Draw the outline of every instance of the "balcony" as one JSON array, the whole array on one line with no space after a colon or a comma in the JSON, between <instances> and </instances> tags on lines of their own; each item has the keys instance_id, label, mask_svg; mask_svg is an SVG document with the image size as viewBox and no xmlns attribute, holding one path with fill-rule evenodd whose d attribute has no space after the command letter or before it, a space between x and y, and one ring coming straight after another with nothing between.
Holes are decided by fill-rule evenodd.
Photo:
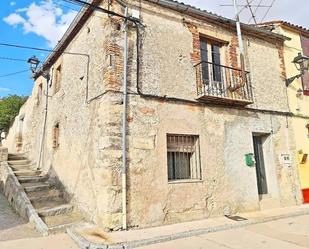
<instances>
[{"instance_id":1,"label":"balcony","mask_svg":"<svg viewBox=\"0 0 309 249\"><path fill-rule=\"evenodd\" d=\"M202 61L194 66L196 70L197 86L197 99L201 101L215 103L224 105L228 105L245 106L253 103L252 88L251 84L250 73L246 71L242 74L242 70L212 63L210 62Z\"/></svg>"}]
</instances>

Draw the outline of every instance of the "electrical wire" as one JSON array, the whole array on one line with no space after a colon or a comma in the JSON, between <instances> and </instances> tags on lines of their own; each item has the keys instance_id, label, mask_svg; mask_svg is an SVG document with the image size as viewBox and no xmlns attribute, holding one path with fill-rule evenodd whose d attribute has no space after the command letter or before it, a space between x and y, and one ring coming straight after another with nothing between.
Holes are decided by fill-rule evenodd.
<instances>
[{"instance_id":1,"label":"electrical wire","mask_svg":"<svg viewBox=\"0 0 309 249\"><path fill-rule=\"evenodd\" d=\"M0 57L0 60L5 60L16 61L27 62L27 60L23 59L14 58L6 57Z\"/></svg>"},{"instance_id":2,"label":"electrical wire","mask_svg":"<svg viewBox=\"0 0 309 249\"><path fill-rule=\"evenodd\" d=\"M101 7L90 3L86 1L80 0L61 0L72 4L74 4L85 7L86 6L88 6L88 9L96 10L97 11L114 16L115 16L125 19L123 20L128 20L133 22L134 23L139 23L140 21L132 17L128 16L128 17L122 14L120 14L111 10L106 9L102 8Z\"/></svg>"},{"instance_id":3,"label":"electrical wire","mask_svg":"<svg viewBox=\"0 0 309 249\"><path fill-rule=\"evenodd\" d=\"M270 6L263 17L261 21L262 24L264 20L268 14L270 10L275 2L275 0L273 0L271 4L270 5Z\"/></svg>"},{"instance_id":4,"label":"electrical wire","mask_svg":"<svg viewBox=\"0 0 309 249\"><path fill-rule=\"evenodd\" d=\"M4 46L18 48L33 50L48 52L57 52L56 50L48 49L34 47L21 45L6 43L0 43L0 46Z\"/></svg>"},{"instance_id":5,"label":"electrical wire","mask_svg":"<svg viewBox=\"0 0 309 249\"><path fill-rule=\"evenodd\" d=\"M55 52L60 52L59 50L47 49L35 47L21 45L8 43L0 43L0 46L3 46L16 48L25 49L41 51L48 52L57 53ZM90 57L88 56L90 55L82 53L70 52L61 51L63 54L78 55Z\"/></svg>"},{"instance_id":6,"label":"electrical wire","mask_svg":"<svg viewBox=\"0 0 309 249\"><path fill-rule=\"evenodd\" d=\"M20 71L19 71L7 74L3 75L0 75L0 78L7 77L19 74L26 72L27 72L30 70L28 69Z\"/></svg>"}]
</instances>

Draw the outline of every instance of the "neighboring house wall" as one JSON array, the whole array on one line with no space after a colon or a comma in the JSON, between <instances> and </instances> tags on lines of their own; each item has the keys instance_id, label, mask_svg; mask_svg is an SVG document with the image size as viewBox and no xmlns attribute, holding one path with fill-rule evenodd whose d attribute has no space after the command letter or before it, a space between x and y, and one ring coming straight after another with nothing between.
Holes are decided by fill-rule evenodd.
<instances>
[{"instance_id":1,"label":"neighboring house wall","mask_svg":"<svg viewBox=\"0 0 309 249\"><path fill-rule=\"evenodd\" d=\"M309 85L308 71L304 77L294 80L292 84L287 88L288 94L288 98L291 110L297 117L292 118L292 122L296 143L296 147L295 154L296 154L299 171L301 186L304 192L304 198L306 202L309 202L309 129L306 127L309 123L309 97L306 91L305 85ZM287 78L290 78L300 73L292 61L299 53L309 56L308 52L309 48L303 46L308 46L309 44L305 42L308 38L302 36L301 32L299 30L287 27L283 25L276 27L276 32L279 32L292 39L289 41L285 41L284 52L284 56L286 63ZM307 160L305 160L307 154Z\"/></svg>"},{"instance_id":2,"label":"neighboring house wall","mask_svg":"<svg viewBox=\"0 0 309 249\"><path fill-rule=\"evenodd\" d=\"M144 227L231 213L267 208L267 204L278 206L294 205L300 202L300 197L297 172L294 167L296 158L292 156L290 165L283 164L281 154L290 154L295 150L288 109L284 77L285 73L282 55L282 41L244 34L246 54L246 68L251 74L254 102L248 109L231 105L221 107L196 101L197 76L194 66L199 60L199 33L220 41L223 45L221 59L223 65L239 67L236 32L212 22L202 21L150 3L132 1L133 7L140 10L140 17L145 26L141 30L139 86L142 93L156 95L148 98L137 94L136 61L136 35L134 26L129 25L129 78L128 149L128 221L130 227ZM123 107L121 89L123 70L123 32L118 30L123 20L95 12L67 48L67 52L90 54L89 91L88 100L96 96L100 96L89 103L85 103L86 93L86 57L63 54L53 66L54 70L61 64L60 89L54 94L52 84L50 92L53 96L49 98L46 133L42 167L63 184L69 198L92 220L110 229L121 228L121 183L120 179L121 157L121 116ZM186 134L199 136L201 179L169 182L167 162L167 134ZM42 127L42 121L45 97L40 106L40 113L33 106L39 83L37 78L33 94L23 109L28 124L25 128L25 144L23 150L28 151L32 159L37 160ZM269 195L259 198L255 167L246 167L245 154L253 152L253 135L262 135L265 164ZM14 134L11 130L7 143L14 147ZM124 11L114 2L111 8L119 13ZM168 100L170 96L184 100ZM55 133L59 138L55 148Z\"/></svg>"}]
</instances>

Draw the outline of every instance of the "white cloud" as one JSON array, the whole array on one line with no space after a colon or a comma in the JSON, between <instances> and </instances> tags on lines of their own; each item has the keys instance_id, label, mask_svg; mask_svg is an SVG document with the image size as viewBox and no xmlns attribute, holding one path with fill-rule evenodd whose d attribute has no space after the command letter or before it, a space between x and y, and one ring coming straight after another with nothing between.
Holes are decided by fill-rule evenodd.
<instances>
[{"instance_id":1,"label":"white cloud","mask_svg":"<svg viewBox=\"0 0 309 249\"><path fill-rule=\"evenodd\" d=\"M11 3L10 1L10 6L15 6L16 4L16 2L12 1Z\"/></svg>"},{"instance_id":2,"label":"white cloud","mask_svg":"<svg viewBox=\"0 0 309 249\"><path fill-rule=\"evenodd\" d=\"M47 0L47 1L39 3L40 4L33 3L26 8L18 9L13 13L3 19L7 24L16 26L17 25L21 25L25 33L33 33L46 39L50 47L55 46L71 23L77 12L71 10L66 13L60 8L51 0Z\"/></svg>"},{"instance_id":3,"label":"white cloud","mask_svg":"<svg viewBox=\"0 0 309 249\"><path fill-rule=\"evenodd\" d=\"M7 92L11 90L7 88L0 87L0 92Z\"/></svg>"},{"instance_id":4,"label":"white cloud","mask_svg":"<svg viewBox=\"0 0 309 249\"><path fill-rule=\"evenodd\" d=\"M14 26L20 24L25 24L26 22L26 20L19 15L15 13L14 13L12 14L11 14L3 19L7 24Z\"/></svg>"}]
</instances>

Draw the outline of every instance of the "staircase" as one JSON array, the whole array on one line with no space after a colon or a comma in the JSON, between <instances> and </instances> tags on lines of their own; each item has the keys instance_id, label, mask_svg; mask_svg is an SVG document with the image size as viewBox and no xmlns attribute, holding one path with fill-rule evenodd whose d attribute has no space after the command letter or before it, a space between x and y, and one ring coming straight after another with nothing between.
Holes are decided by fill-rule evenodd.
<instances>
[{"instance_id":1,"label":"staircase","mask_svg":"<svg viewBox=\"0 0 309 249\"><path fill-rule=\"evenodd\" d=\"M20 153L9 154L8 159L8 163L20 183L24 189L28 197L39 216L47 226L49 230L49 233L54 233L64 231L68 227L78 224L83 221L82 217L63 197L62 191L50 181L48 175L43 175L40 170L35 169L35 165L32 164L24 154Z\"/></svg>"}]
</instances>

